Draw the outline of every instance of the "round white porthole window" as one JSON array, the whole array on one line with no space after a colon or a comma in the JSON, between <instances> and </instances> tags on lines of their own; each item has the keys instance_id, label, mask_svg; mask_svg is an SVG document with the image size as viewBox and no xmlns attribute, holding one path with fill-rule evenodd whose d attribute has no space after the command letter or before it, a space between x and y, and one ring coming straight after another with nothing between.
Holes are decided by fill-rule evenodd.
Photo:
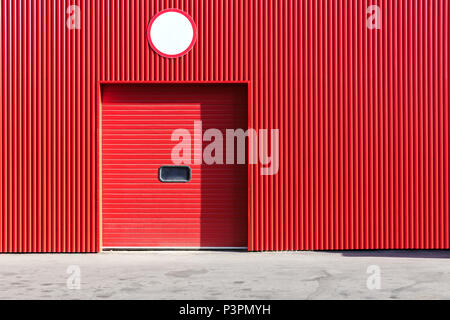
<instances>
[{"instance_id":1,"label":"round white porthole window","mask_svg":"<svg viewBox=\"0 0 450 320\"><path fill-rule=\"evenodd\" d=\"M191 50L195 43L197 36L197 28L192 18L186 13L177 9L167 9L156 14L151 20L148 26L147 35L149 43L153 50L162 56L169 58L181 57Z\"/></svg>"}]
</instances>

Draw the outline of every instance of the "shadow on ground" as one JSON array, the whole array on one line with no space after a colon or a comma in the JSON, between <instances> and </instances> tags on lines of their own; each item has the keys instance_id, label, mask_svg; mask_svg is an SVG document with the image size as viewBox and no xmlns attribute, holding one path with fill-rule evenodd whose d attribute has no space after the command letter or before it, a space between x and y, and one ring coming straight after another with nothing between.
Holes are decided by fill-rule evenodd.
<instances>
[{"instance_id":1,"label":"shadow on ground","mask_svg":"<svg viewBox=\"0 0 450 320\"><path fill-rule=\"evenodd\" d=\"M420 258L443 259L450 259L450 250L354 250L352 251L326 251L332 253L338 253L345 257L375 257L408 258Z\"/></svg>"}]
</instances>

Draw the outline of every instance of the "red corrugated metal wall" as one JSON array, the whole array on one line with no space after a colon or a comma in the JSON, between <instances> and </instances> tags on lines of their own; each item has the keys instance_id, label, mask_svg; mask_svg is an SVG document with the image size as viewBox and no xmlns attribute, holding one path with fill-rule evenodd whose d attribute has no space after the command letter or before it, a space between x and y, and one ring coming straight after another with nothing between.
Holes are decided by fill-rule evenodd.
<instances>
[{"instance_id":1,"label":"red corrugated metal wall","mask_svg":"<svg viewBox=\"0 0 450 320\"><path fill-rule=\"evenodd\" d=\"M123 1L119 0L71 1L5 0L0 3L1 100L1 191L0 248L1 252L48 251L99 251L97 126L98 81L158 81L250 81L249 128L280 128L280 172L274 176L261 176L257 164L249 168L249 250L400 248L450 248L449 189L449 4L447 0L326 1L298 0L239 1L193 0ZM199 31L198 43L188 55L175 60L161 58L150 50L145 37L146 25L154 13L171 6L187 11L196 21ZM366 7L376 3L382 8L381 30L366 29ZM81 30L66 29L66 8L72 4L81 6Z\"/></svg>"}]
</instances>

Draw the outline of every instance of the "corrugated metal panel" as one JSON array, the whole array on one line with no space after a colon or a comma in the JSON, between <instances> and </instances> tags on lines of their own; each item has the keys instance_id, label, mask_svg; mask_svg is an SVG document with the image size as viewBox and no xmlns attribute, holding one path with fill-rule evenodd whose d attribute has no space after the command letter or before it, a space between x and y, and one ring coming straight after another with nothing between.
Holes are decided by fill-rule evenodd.
<instances>
[{"instance_id":1,"label":"corrugated metal panel","mask_svg":"<svg viewBox=\"0 0 450 320\"><path fill-rule=\"evenodd\" d=\"M281 128L280 172L275 176L259 176L259 166L249 167L249 250L400 248L450 248L449 195L449 43L448 0L346 1L285 0L251 1L230 0L90 1L10 1L1 2L1 138L1 251L98 251L97 171L96 112L98 101L96 88L98 80L121 81L250 81L249 128ZM163 59L149 49L145 39L146 24L155 13L171 6L189 12L198 25L199 39L192 52L177 60ZM82 30L65 29L65 8L74 2L82 7ZM365 9L372 3L380 5L382 12L382 30L367 30Z\"/></svg>"},{"instance_id":2,"label":"corrugated metal panel","mask_svg":"<svg viewBox=\"0 0 450 320\"><path fill-rule=\"evenodd\" d=\"M102 247L109 247L243 247L247 247L247 168L246 164L210 165L198 163L194 160L202 156L202 149L197 148L196 141L202 141L202 134L209 129L219 129L225 138L226 129L247 129L247 84L213 84L207 85L186 83L181 85L167 84L124 85L112 84L102 85ZM184 164L192 168L191 180L186 183L164 183L159 180L158 169L164 165L172 165L172 150L180 141L172 141L172 133L178 129L189 130L191 151L187 154L189 158ZM201 133L195 131L195 121L201 121ZM224 159L224 152L218 152L214 155ZM210 144L205 140L203 148Z\"/></svg>"},{"instance_id":3,"label":"corrugated metal panel","mask_svg":"<svg viewBox=\"0 0 450 320\"><path fill-rule=\"evenodd\" d=\"M95 46L98 35L92 19L99 6L90 1L80 2L83 9L83 29L74 31L66 28L66 9L73 1L14 1L6 0L0 2L1 72L1 179L0 252L90 252L99 250L96 193L97 184L96 129L96 76Z\"/></svg>"}]
</instances>

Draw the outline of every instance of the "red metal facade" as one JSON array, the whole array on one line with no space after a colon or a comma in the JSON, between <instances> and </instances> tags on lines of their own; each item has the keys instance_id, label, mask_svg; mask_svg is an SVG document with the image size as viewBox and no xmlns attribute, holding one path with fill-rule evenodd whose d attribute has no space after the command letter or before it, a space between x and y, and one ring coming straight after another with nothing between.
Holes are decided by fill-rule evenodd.
<instances>
[{"instance_id":1,"label":"red metal facade","mask_svg":"<svg viewBox=\"0 0 450 320\"><path fill-rule=\"evenodd\" d=\"M1 98L0 252L96 251L100 249L98 198L98 81L246 81L250 83L248 116L249 128L280 128L280 172L273 176L260 176L259 165L250 165L248 174L249 250L282 250L392 248L450 248L449 169L449 0L393 0L379 1L251 0L185 0L131 1L113 0L77 1L3 0L0 5ZM146 41L146 25L155 13L172 6L190 13L198 27L199 37L192 51L178 60L165 59L152 52ZM366 9L371 3L381 6L381 30L366 29ZM81 7L81 30L66 28L67 7L73 3Z\"/></svg>"},{"instance_id":2,"label":"red metal facade","mask_svg":"<svg viewBox=\"0 0 450 320\"><path fill-rule=\"evenodd\" d=\"M248 84L207 84L190 83L174 84L154 83L150 84L102 84L102 156L102 247L109 247L235 247L247 248L247 164L211 165L194 161L202 152L202 134L209 129L219 129L225 138L226 129L247 129ZM191 180L186 183L164 183L159 180L158 169L164 165L172 165L172 149L181 142L171 138L176 129L188 130L191 149L185 164L191 168ZM224 161L224 151L215 154ZM201 130L198 124L196 133L195 121L201 121ZM204 140L203 148L210 143Z\"/></svg>"}]
</instances>

